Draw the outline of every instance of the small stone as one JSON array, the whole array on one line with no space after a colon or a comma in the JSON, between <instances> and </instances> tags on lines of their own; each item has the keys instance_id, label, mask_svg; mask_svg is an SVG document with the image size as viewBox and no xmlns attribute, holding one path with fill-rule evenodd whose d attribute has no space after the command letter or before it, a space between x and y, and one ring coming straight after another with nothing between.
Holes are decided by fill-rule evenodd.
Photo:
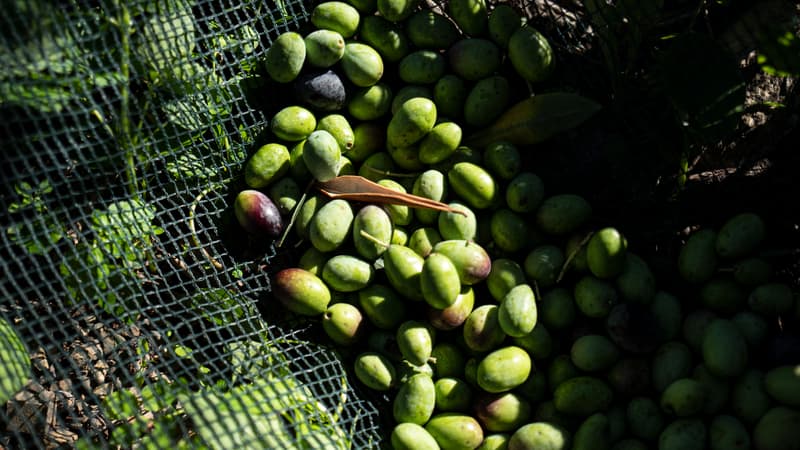
<instances>
[{"instance_id":1,"label":"small stone","mask_svg":"<svg viewBox=\"0 0 800 450\"><path fill-rule=\"evenodd\" d=\"M46 354L41 347L31 355L31 362L34 369L36 371L44 373L50 372L50 364Z\"/></svg>"},{"instance_id":2,"label":"small stone","mask_svg":"<svg viewBox=\"0 0 800 450\"><path fill-rule=\"evenodd\" d=\"M38 396L40 400L44 403L50 402L51 401L55 399L55 394L53 391L49 390L42 390L39 394Z\"/></svg>"},{"instance_id":3,"label":"small stone","mask_svg":"<svg viewBox=\"0 0 800 450\"><path fill-rule=\"evenodd\" d=\"M70 358L77 367L84 367L87 363L87 357L83 349L80 349L73 352L70 356Z\"/></svg>"},{"instance_id":4,"label":"small stone","mask_svg":"<svg viewBox=\"0 0 800 450\"><path fill-rule=\"evenodd\" d=\"M72 387L72 381L69 379L62 379L57 382L58 389L64 391L71 391Z\"/></svg>"},{"instance_id":5,"label":"small stone","mask_svg":"<svg viewBox=\"0 0 800 450\"><path fill-rule=\"evenodd\" d=\"M99 358L103 356L102 346L99 340L95 339L91 339L85 347L86 353L90 361L95 361L99 359Z\"/></svg>"},{"instance_id":6,"label":"small stone","mask_svg":"<svg viewBox=\"0 0 800 450\"><path fill-rule=\"evenodd\" d=\"M88 376L82 374L82 375L78 376L78 380L81 388L87 392L91 392L92 391L92 387L91 382Z\"/></svg>"},{"instance_id":7,"label":"small stone","mask_svg":"<svg viewBox=\"0 0 800 450\"><path fill-rule=\"evenodd\" d=\"M93 377L96 384L100 384L104 383L107 375L109 366L105 361L100 360L95 363L94 368Z\"/></svg>"},{"instance_id":8,"label":"small stone","mask_svg":"<svg viewBox=\"0 0 800 450\"><path fill-rule=\"evenodd\" d=\"M93 390L94 394L100 398L105 398L111 391L111 383L103 383L98 386Z\"/></svg>"},{"instance_id":9,"label":"small stone","mask_svg":"<svg viewBox=\"0 0 800 450\"><path fill-rule=\"evenodd\" d=\"M117 345L117 342L112 335L106 335L101 339L102 345L102 349L103 353L107 354L113 352Z\"/></svg>"},{"instance_id":10,"label":"small stone","mask_svg":"<svg viewBox=\"0 0 800 450\"><path fill-rule=\"evenodd\" d=\"M77 434L64 427L57 427L52 429L51 429L47 436L49 441L51 441L51 444L58 444L52 448L58 446L62 446L70 444L74 444L78 438Z\"/></svg>"},{"instance_id":11,"label":"small stone","mask_svg":"<svg viewBox=\"0 0 800 450\"><path fill-rule=\"evenodd\" d=\"M14 395L13 400L20 403L24 403L28 401L34 397L36 393L29 391L31 390L21 390Z\"/></svg>"},{"instance_id":12,"label":"small stone","mask_svg":"<svg viewBox=\"0 0 800 450\"><path fill-rule=\"evenodd\" d=\"M38 435L44 428L45 406L34 397L22 404L16 404L9 402L7 405L7 417L9 417L6 427L7 431Z\"/></svg>"},{"instance_id":13,"label":"small stone","mask_svg":"<svg viewBox=\"0 0 800 450\"><path fill-rule=\"evenodd\" d=\"M105 423L100 416L96 416L89 419L89 428L95 430L102 430L106 428L106 424Z\"/></svg>"}]
</instances>

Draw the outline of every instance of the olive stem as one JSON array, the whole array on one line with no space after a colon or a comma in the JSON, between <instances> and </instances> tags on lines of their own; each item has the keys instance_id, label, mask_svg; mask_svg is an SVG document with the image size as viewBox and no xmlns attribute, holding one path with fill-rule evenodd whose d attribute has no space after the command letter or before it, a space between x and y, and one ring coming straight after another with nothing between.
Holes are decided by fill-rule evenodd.
<instances>
[{"instance_id":1,"label":"olive stem","mask_svg":"<svg viewBox=\"0 0 800 450\"><path fill-rule=\"evenodd\" d=\"M384 242L370 234L364 230L363 229L359 231L361 235L370 241L379 245L380 245L385 248L389 248L391 244Z\"/></svg>"},{"instance_id":2,"label":"olive stem","mask_svg":"<svg viewBox=\"0 0 800 450\"><path fill-rule=\"evenodd\" d=\"M347 399L347 384L346 375L343 375L340 379L341 383L340 388L339 398L339 402L336 407L334 412L330 414L332 422L335 423L339 421L344 410Z\"/></svg>"},{"instance_id":3,"label":"olive stem","mask_svg":"<svg viewBox=\"0 0 800 450\"><path fill-rule=\"evenodd\" d=\"M562 267L557 277L556 282L557 283L561 281L566 272L566 271L570 264L580 251L588 242L594 233L590 232L584 237L575 249L569 254Z\"/></svg>"},{"instance_id":4,"label":"olive stem","mask_svg":"<svg viewBox=\"0 0 800 450\"><path fill-rule=\"evenodd\" d=\"M197 234L195 223L195 213L200 201L209 193L214 190L216 186L212 185L204 190L198 195L195 198L190 206L188 224L191 234L192 243L200 248L200 250L209 262L218 270L223 270L224 266L209 253L201 244Z\"/></svg>"},{"instance_id":5,"label":"olive stem","mask_svg":"<svg viewBox=\"0 0 800 450\"><path fill-rule=\"evenodd\" d=\"M541 299L541 296L539 287L538 283L535 279L533 280L532 281L532 288L534 292L534 295L536 299Z\"/></svg>"},{"instance_id":6,"label":"olive stem","mask_svg":"<svg viewBox=\"0 0 800 450\"><path fill-rule=\"evenodd\" d=\"M295 222L301 208L305 202L309 191L314 183L313 178L307 185L299 201L295 206L294 210L291 215L290 220L283 232L276 246L279 248L281 248L290 230L293 226Z\"/></svg>"},{"instance_id":7,"label":"olive stem","mask_svg":"<svg viewBox=\"0 0 800 450\"><path fill-rule=\"evenodd\" d=\"M131 26L132 21L128 7L124 2L115 1L115 5L119 11L120 16L118 22L120 30L120 73L124 81L120 90L119 131L118 138L122 147L125 151L129 194L135 199L139 199L136 168L137 160L136 154L131 141L130 104L130 57L131 50L130 37L132 33Z\"/></svg>"}]
</instances>

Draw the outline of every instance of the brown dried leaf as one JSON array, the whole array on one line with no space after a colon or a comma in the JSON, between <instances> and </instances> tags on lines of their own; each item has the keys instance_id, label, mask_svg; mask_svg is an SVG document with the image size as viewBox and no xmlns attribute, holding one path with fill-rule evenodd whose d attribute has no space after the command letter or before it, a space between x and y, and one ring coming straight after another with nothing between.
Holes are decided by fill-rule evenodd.
<instances>
[{"instance_id":1,"label":"brown dried leaf","mask_svg":"<svg viewBox=\"0 0 800 450\"><path fill-rule=\"evenodd\" d=\"M432 209L465 215L464 212L450 207L444 203L411 194L398 192L380 185L366 178L355 175L347 175L337 177L325 182L318 182L317 187L324 195L334 199L338 198L353 201L369 203L394 204L403 205L416 208Z\"/></svg>"}]
</instances>

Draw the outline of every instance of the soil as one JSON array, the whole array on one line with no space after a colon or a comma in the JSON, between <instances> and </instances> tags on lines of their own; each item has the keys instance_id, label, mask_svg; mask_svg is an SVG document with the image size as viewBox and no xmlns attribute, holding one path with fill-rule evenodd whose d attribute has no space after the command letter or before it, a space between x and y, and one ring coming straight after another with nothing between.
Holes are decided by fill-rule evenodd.
<instances>
[{"instance_id":1,"label":"soil","mask_svg":"<svg viewBox=\"0 0 800 450\"><path fill-rule=\"evenodd\" d=\"M14 449L35 448L72 448L79 437L87 434L108 436L118 423L104 416L101 411L101 403L112 391L132 388L125 384L138 377L166 380L166 376L150 366L159 356L149 349L161 348L161 334L151 328L147 319L135 325L127 325L103 314L98 316L86 307L77 307L68 312L52 310L58 305L35 304L26 306L49 320L39 324L41 333L51 338L45 341L49 347L40 347L31 352L32 380L6 404L6 423L1 423L0 448Z\"/></svg>"}]
</instances>

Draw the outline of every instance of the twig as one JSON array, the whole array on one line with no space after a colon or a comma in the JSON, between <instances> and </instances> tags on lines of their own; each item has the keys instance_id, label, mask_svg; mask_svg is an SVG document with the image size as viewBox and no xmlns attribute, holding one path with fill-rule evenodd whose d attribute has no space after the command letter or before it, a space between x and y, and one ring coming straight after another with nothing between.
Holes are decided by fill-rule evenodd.
<instances>
[{"instance_id":1,"label":"twig","mask_svg":"<svg viewBox=\"0 0 800 450\"><path fill-rule=\"evenodd\" d=\"M212 185L201 192L193 201L190 208L188 224L190 229L192 242L197 246L209 262L218 270L223 270L224 266L209 253L201 244L197 235L195 224L195 212L199 203L205 196L216 188L216 185Z\"/></svg>"},{"instance_id":2,"label":"twig","mask_svg":"<svg viewBox=\"0 0 800 450\"><path fill-rule=\"evenodd\" d=\"M289 232L292 228L295 222L301 208L305 202L309 191L313 185L314 181L312 179L307 185L300 199L295 206L294 210L292 214L289 222L283 232L277 244L278 249L282 246Z\"/></svg>"},{"instance_id":3,"label":"twig","mask_svg":"<svg viewBox=\"0 0 800 450\"><path fill-rule=\"evenodd\" d=\"M126 2L115 1L115 6L119 12L118 26L120 30L120 73L124 81L123 85L120 91L120 98L119 123L120 131L117 136L125 153L128 187L131 198L138 199L138 185L136 169L137 157L131 141L130 106L130 70L131 44L130 40L132 19Z\"/></svg>"},{"instance_id":4,"label":"twig","mask_svg":"<svg viewBox=\"0 0 800 450\"><path fill-rule=\"evenodd\" d=\"M577 255L580 251L588 242L594 233L590 232L584 237L575 249L569 254L562 267L556 279L556 283L560 282L565 274L567 269L572 261Z\"/></svg>"}]
</instances>

